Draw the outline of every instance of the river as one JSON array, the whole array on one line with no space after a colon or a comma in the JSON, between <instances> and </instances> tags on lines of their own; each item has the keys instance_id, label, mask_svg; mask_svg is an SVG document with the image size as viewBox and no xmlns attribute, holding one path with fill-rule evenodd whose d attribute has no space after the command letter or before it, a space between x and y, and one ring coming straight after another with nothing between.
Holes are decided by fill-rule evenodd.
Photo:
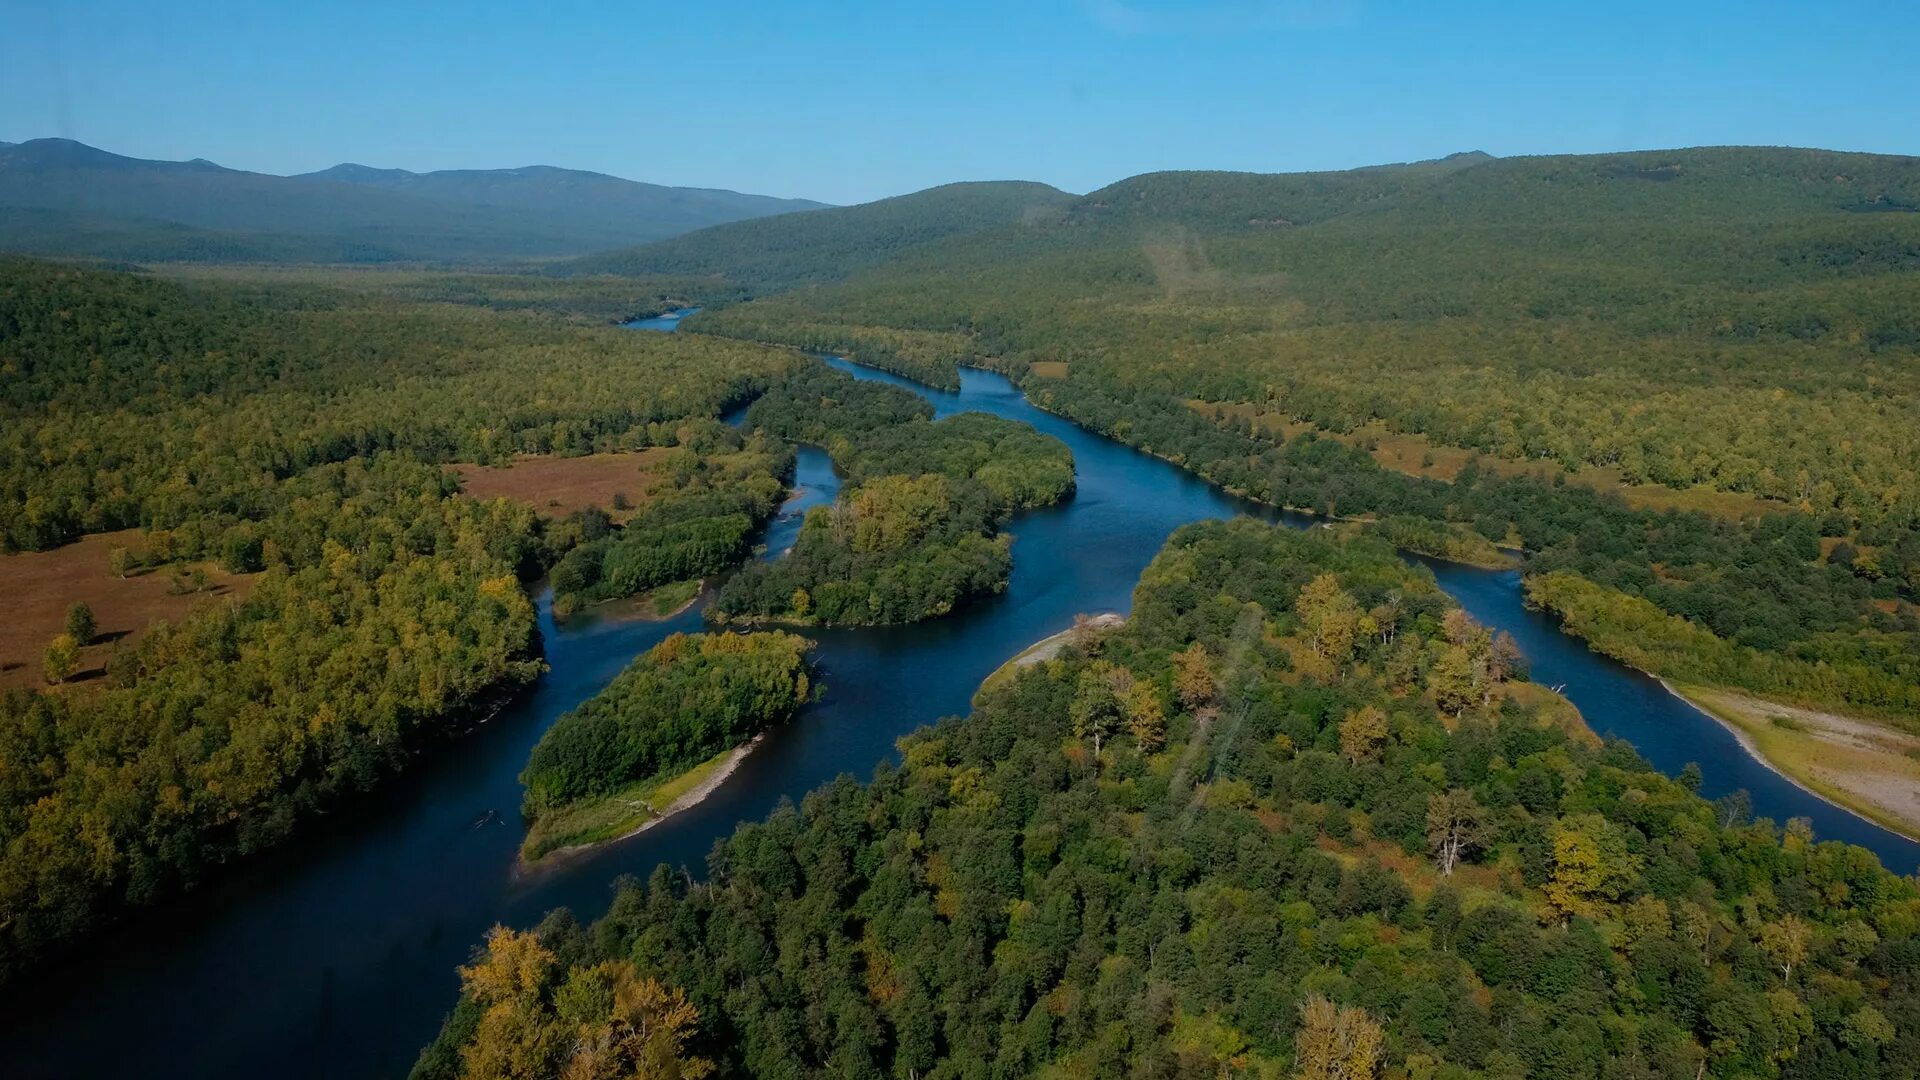
<instances>
[{"instance_id":1,"label":"river","mask_svg":"<svg viewBox=\"0 0 1920 1080\"><path fill-rule=\"evenodd\" d=\"M858 377L901 385L927 398L941 416L974 409L1025 422L1068 443L1078 466L1078 491L1068 502L1014 518L1014 568L1007 592L930 623L881 629L812 631L827 696L766 739L709 799L645 832L539 875L515 878L520 771L533 744L557 716L602 688L630 659L670 633L701 628L698 610L659 622L576 619L556 625L543 594L539 619L551 671L523 698L471 736L433 750L412 770L358 806L181 900L134 917L90 946L21 981L32 986L0 1008L0 1056L6 1077L388 1077L404 1073L456 996L458 965L494 922L525 926L563 904L588 921L605 908L618 875L644 875L660 862L699 868L716 838L845 772L864 778L906 732L964 710L980 679L1027 644L1069 626L1076 612L1127 611L1136 577L1175 527L1193 521L1247 513L1301 527L1312 520L1236 499L1177 468L1036 409L1002 376L963 369L958 393L934 390L836 359L830 363ZM1920 847L1805 793L1745 756L1730 733L1645 677L1595 654L1522 605L1517 574L1429 562L1443 586L1482 622L1512 632L1530 659L1535 680L1562 688L1598 731L1618 733L1669 774L1694 760L1704 769L1703 795L1749 789L1757 814L1811 817L1818 836L1864 844L1902 873L1920 866ZM795 494L765 537L770 558L790 544L804 508L831 500L840 485L822 451L800 450ZM671 331L685 312L632 325Z\"/></svg>"}]
</instances>

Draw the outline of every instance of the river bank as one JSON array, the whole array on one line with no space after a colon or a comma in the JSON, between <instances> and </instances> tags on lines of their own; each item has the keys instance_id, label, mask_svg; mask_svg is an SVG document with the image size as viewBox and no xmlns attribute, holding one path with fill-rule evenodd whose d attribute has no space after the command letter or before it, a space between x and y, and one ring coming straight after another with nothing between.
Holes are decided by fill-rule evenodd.
<instances>
[{"instance_id":1,"label":"river bank","mask_svg":"<svg viewBox=\"0 0 1920 1080\"><path fill-rule=\"evenodd\" d=\"M1742 749L1759 764L1816 797L1907 838L1920 842L1920 738L1869 722L1815 709L1774 702L1731 690L1660 680L1670 692L1732 733Z\"/></svg>"},{"instance_id":2,"label":"river bank","mask_svg":"<svg viewBox=\"0 0 1920 1080\"><path fill-rule=\"evenodd\" d=\"M1044 662L1056 656L1077 633L1115 629L1125 624L1126 617L1117 613L1109 612L1095 615L1067 629L1038 640L1004 662L982 681L975 695L976 702L980 694L1011 681L1021 668Z\"/></svg>"}]
</instances>

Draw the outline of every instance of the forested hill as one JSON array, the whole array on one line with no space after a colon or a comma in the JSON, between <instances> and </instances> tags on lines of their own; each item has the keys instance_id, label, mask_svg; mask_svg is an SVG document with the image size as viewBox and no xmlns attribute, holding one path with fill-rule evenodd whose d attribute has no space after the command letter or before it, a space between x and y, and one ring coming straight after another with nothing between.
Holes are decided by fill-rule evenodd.
<instances>
[{"instance_id":1,"label":"forested hill","mask_svg":"<svg viewBox=\"0 0 1920 1080\"><path fill-rule=\"evenodd\" d=\"M1276 174L1178 171L1141 174L1093 192L1074 203L1064 223L1077 226L1119 222L1190 225L1211 230L1263 230L1310 225L1349 217L1385 215L1400 225L1512 224L1581 218L1617 221L1630 218L1683 227L1767 214L1913 212L1920 209L1920 158L1784 148L1725 147L1609 154L1493 158L1475 154L1409 165L1333 172Z\"/></svg>"},{"instance_id":2,"label":"forested hill","mask_svg":"<svg viewBox=\"0 0 1920 1080\"><path fill-rule=\"evenodd\" d=\"M569 273L670 274L710 274L764 292L840 280L921 249L934 242L1016 224L1054 220L1075 197L1041 183L1000 181L958 183L856 206L715 227L659 243L584 257L564 266Z\"/></svg>"},{"instance_id":3,"label":"forested hill","mask_svg":"<svg viewBox=\"0 0 1920 1080\"><path fill-rule=\"evenodd\" d=\"M143 260L372 262L406 260L474 262L564 256L660 239L693 229L768 214L816 208L819 203L704 189L661 187L594 173L543 167L415 173L344 165L320 173L285 177L226 168L203 159L183 162L130 158L64 139L39 139L0 147L0 249Z\"/></svg>"}]
</instances>

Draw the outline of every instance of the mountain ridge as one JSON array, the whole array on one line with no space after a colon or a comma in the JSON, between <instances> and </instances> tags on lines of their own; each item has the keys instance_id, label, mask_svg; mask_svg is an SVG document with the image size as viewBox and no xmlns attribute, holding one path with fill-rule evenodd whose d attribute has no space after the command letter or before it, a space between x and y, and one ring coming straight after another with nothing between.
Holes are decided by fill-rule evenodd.
<instances>
[{"instance_id":1,"label":"mountain ridge","mask_svg":"<svg viewBox=\"0 0 1920 1080\"><path fill-rule=\"evenodd\" d=\"M185 162L135 158L60 137L0 146L0 247L39 253L141 259L382 262L411 260L477 263L558 258L666 238L696 229L766 215L816 209L825 204L715 189L671 187L551 166L421 173L344 164L316 173L285 176L229 168L199 157Z\"/></svg>"}]
</instances>

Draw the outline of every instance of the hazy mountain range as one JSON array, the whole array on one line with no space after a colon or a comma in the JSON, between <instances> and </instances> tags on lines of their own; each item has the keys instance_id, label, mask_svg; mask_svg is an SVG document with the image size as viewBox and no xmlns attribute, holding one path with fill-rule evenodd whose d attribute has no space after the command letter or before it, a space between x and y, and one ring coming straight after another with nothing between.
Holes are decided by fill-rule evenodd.
<instances>
[{"instance_id":1,"label":"hazy mountain range","mask_svg":"<svg viewBox=\"0 0 1920 1080\"><path fill-rule=\"evenodd\" d=\"M0 248L41 253L139 259L362 262L531 260L568 256L658 240L704 227L768 215L820 208L822 203L711 189L659 186L596 173L544 166L420 173L347 164L299 176L279 176L227 168L204 159L163 161L125 157L67 139L38 139L16 144L0 143Z\"/></svg>"}]
</instances>

